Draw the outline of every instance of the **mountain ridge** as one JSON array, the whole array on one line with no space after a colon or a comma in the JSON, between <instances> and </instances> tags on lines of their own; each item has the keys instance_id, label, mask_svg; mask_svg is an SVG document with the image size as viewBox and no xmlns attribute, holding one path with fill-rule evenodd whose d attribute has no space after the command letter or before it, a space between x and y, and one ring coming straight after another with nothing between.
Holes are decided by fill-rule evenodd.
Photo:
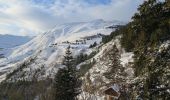
<instances>
[{"instance_id":1,"label":"mountain ridge","mask_svg":"<svg viewBox=\"0 0 170 100\"><path fill-rule=\"evenodd\" d=\"M56 64L57 63L61 63L64 53L64 51L68 45L71 45L73 50L73 54L76 55L81 52L83 51L83 52L88 54L93 51L88 47L95 42L97 42L97 44L100 44L102 37L97 34L102 34L107 35L115 29L107 29L106 27L110 26L111 25L117 24L117 21L116 23L112 22L108 22L101 20L97 20L95 21L87 22L73 23L75 24L71 23L64 24L57 26L51 30L50 30L39 35L27 43L21 46L12 49L12 50L5 54L6 59L0 59L1 65L0 63L1 67L2 65L4 66L0 68L0 71L6 72L11 70L12 71L16 69L19 63L25 60L26 61L32 58L32 56L36 56L38 59L34 60L38 65L35 66L45 66L44 70L48 71L49 70L55 70L53 69ZM91 40L83 39L83 37L87 37L95 35L96 35L96 39L95 37L90 39ZM47 77L49 75L49 71L48 73ZM30 68L34 69L33 67ZM50 66L52 67L47 67Z\"/></svg>"},{"instance_id":2,"label":"mountain ridge","mask_svg":"<svg viewBox=\"0 0 170 100\"><path fill-rule=\"evenodd\" d=\"M27 36L19 36L6 34L2 35L4 34L0 34L0 48L12 48L23 44L31 40L33 37Z\"/></svg>"}]
</instances>

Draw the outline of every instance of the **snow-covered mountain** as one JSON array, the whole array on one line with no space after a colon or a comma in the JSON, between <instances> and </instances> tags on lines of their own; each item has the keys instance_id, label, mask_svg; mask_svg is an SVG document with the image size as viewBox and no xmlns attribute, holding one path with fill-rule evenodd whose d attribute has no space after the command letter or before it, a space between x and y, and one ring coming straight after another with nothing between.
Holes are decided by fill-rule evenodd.
<instances>
[{"instance_id":1,"label":"snow-covered mountain","mask_svg":"<svg viewBox=\"0 0 170 100\"><path fill-rule=\"evenodd\" d=\"M32 37L25 36L21 36L7 35L0 35L0 46L1 50L3 48L11 48L24 44L32 39Z\"/></svg>"},{"instance_id":2,"label":"snow-covered mountain","mask_svg":"<svg viewBox=\"0 0 170 100\"><path fill-rule=\"evenodd\" d=\"M110 26L120 25L123 23L121 22L115 21L93 20L95 21L87 22L83 22L69 23L58 25L56 25L54 29L50 30L49 31L39 35L27 43L21 46L12 49L5 53L4 58L0 58L0 80L6 79L5 78L7 73L14 71L12 70L16 70L19 68L21 69L20 73L15 73L15 77L11 76L13 77L10 79L17 77L18 80L22 78L27 79L32 79L36 74L39 79L46 77L51 77L52 73L56 73L57 68L61 66L62 59L66 48L70 45L71 45L73 54L76 55L81 52L88 54L89 54L93 51L88 47L95 42L97 42L97 44L100 44L103 35L107 35L111 33L114 29L115 28L106 28ZM27 67L22 67L23 64L27 64Z\"/></svg>"}]
</instances>

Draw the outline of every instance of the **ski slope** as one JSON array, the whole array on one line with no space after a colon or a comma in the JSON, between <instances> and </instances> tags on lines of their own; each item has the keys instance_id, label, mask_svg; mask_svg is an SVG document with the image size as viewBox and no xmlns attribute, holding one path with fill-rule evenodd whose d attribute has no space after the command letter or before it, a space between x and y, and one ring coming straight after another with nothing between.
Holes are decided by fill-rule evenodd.
<instances>
[{"instance_id":1,"label":"ski slope","mask_svg":"<svg viewBox=\"0 0 170 100\"><path fill-rule=\"evenodd\" d=\"M73 55L76 55L81 52L89 54L93 50L88 47L95 42L100 43L102 38L101 34L103 35L107 35L111 33L114 29L109 29L105 27L116 25L120 25L122 23L120 22L116 22L106 21L99 19L101 20L96 20L88 22L83 22L69 23L58 25L56 25L53 29L39 35L27 43L21 46L14 48L5 53L5 58L0 59L0 79L4 79L4 78L6 74L7 73L11 72L24 62L28 62L28 60L35 58L34 62L30 64L28 68L23 69L24 73L31 74L29 73L33 74L34 71L40 69L38 68L44 69L44 75L40 75L40 79L45 77L50 76L51 73L55 72L57 68L61 66L61 64L63 57L66 48L70 45L72 48ZM24 75L28 78L27 79L31 78L32 75L28 76L29 75ZM85 41L85 43L82 42ZM78 41L80 42L75 42Z\"/></svg>"}]
</instances>

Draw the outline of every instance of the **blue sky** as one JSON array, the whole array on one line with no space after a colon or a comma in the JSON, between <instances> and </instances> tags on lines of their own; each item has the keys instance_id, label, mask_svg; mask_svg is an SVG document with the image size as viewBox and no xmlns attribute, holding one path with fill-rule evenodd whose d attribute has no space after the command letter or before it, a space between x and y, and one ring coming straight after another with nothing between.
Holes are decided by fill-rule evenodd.
<instances>
[{"instance_id":1,"label":"blue sky","mask_svg":"<svg viewBox=\"0 0 170 100\"><path fill-rule=\"evenodd\" d=\"M35 35L45 31L49 30L55 26L57 24L67 23L71 22L88 21L98 19L111 20L109 21L116 20L125 21L129 21L132 16L136 11L137 7L144 1L142 0L0 0L0 34L4 34L23 35Z\"/></svg>"},{"instance_id":2,"label":"blue sky","mask_svg":"<svg viewBox=\"0 0 170 100\"><path fill-rule=\"evenodd\" d=\"M77 0L77 1L83 1L84 3L87 3L91 5L99 5L100 3L101 5L106 5L112 2L112 0ZM57 1L57 0L29 0L37 4L51 5L55 3L55 1ZM67 3L69 2L69 0L60 0L60 2ZM59 1L59 0L58 0Z\"/></svg>"}]
</instances>

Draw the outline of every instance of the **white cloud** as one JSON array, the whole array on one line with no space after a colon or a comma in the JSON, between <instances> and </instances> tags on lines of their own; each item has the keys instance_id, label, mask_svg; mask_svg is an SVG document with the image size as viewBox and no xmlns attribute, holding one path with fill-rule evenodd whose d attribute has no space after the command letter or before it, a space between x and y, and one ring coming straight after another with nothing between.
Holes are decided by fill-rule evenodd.
<instances>
[{"instance_id":1,"label":"white cloud","mask_svg":"<svg viewBox=\"0 0 170 100\"><path fill-rule=\"evenodd\" d=\"M48 0L42 0L41 3L33 2L35 0L0 0L0 34L10 34L25 35L42 32L52 28L53 27L57 24L65 23L68 22L83 21L87 21L101 18L105 20L121 20L126 21L130 20L130 18L136 10L137 6L143 2L143 0L113 0L108 4L101 5L103 4L91 5L84 1L86 0L52 0L55 2L50 2L48 5Z\"/></svg>"}]
</instances>

